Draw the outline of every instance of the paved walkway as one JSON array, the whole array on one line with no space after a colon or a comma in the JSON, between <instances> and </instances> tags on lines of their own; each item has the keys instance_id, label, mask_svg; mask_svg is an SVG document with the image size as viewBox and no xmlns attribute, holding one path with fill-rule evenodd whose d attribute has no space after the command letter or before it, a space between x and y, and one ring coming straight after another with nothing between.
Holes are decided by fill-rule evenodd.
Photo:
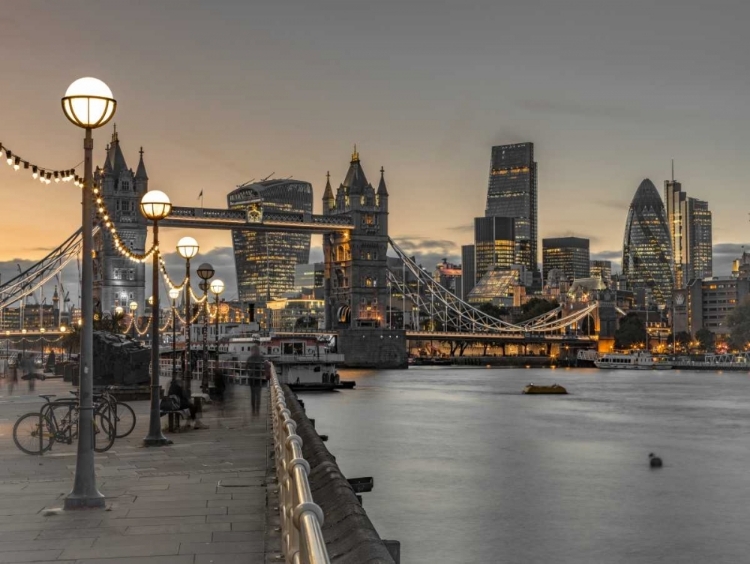
<instances>
[{"instance_id":1,"label":"paved walkway","mask_svg":"<svg viewBox=\"0 0 750 564\"><path fill-rule=\"evenodd\" d=\"M203 420L210 428L165 435L174 440L174 445L157 448L141 447L141 440L148 432L148 401L130 402L138 417L136 428L129 437L117 440L111 451L96 456L97 486L107 498L107 509L66 512L59 509L71 488L75 466L75 446L55 445L50 453L41 457L25 455L13 445L12 427L18 414L37 410L42 401L35 394L52 393L66 395L70 386L57 379L37 383L35 392L24 391L25 396L0 396L0 563L20 562L198 564L250 564L270 561L278 550L278 540L266 541L266 479L268 455L267 388L263 388L254 410L250 387L230 387L224 410L212 405L205 411Z\"/></svg>"}]
</instances>

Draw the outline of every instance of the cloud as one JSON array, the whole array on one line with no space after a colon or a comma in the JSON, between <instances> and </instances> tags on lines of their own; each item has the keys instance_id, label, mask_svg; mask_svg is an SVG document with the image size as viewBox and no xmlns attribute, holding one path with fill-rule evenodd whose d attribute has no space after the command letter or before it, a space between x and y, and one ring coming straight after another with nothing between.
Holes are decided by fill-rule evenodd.
<instances>
[{"instance_id":1,"label":"cloud","mask_svg":"<svg viewBox=\"0 0 750 564\"><path fill-rule=\"evenodd\" d=\"M469 224L454 226L446 228L448 231L465 232L473 232L474 228L474 224L473 223L469 223Z\"/></svg>"},{"instance_id":2,"label":"cloud","mask_svg":"<svg viewBox=\"0 0 750 564\"><path fill-rule=\"evenodd\" d=\"M457 244L450 240L432 239L416 236L404 236L395 241L396 243L407 256L414 256L417 263L430 270L445 259L449 262L461 264L460 249Z\"/></svg>"},{"instance_id":3,"label":"cloud","mask_svg":"<svg viewBox=\"0 0 750 564\"><path fill-rule=\"evenodd\" d=\"M606 250L604 251L594 252L590 253L590 260L607 260L620 262L622 258L622 250Z\"/></svg>"}]
</instances>

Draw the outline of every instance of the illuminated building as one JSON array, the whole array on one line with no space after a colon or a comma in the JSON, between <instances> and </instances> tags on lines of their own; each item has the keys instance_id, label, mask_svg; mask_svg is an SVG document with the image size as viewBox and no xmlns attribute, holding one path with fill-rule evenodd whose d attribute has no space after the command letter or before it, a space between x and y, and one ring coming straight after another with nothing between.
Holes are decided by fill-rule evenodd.
<instances>
[{"instance_id":1,"label":"illuminated building","mask_svg":"<svg viewBox=\"0 0 750 564\"><path fill-rule=\"evenodd\" d=\"M294 286L296 291L300 291L304 288L322 288L324 284L324 263L303 264L296 265L295 270Z\"/></svg>"},{"instance_id":2,"label":"illuminated building","mask_svg":"<svg viewBox=\"0 0 750 564\"><path fill-rule=\"evenodd\" d=\"M609 287L612 282L612 263L608 260L590 260L590 276L599 278Z\"/></svg>"},{"instance_id":3,"label":"illuminated building","mask_svg":"<svg viewBox=\"0 0 750 564\"><path fill-rule=\"evenodd\" d=\"M443 261L437 265L433 274L433 279L439 284L448 290L453 294L458 296L461 290L462 276L462 269L461 265L452 264L443 259Z\"/></svg>"},{"instance_id":4,"label":"illuminated building","mask_svg":"<svg viewBox=\"0 0 750 564\"><path fill-rule=\"evenodd\" d=\"M506 270L516 263L515 228L515 222L514 218L498 217L480 217L474 219L474 245L464 246L462 250L462 256L464 277L462 281L462 295L465 300L475 286L487 272L499 269Z\"/></svg>"},{"instance_id":5,"label":"illuminated building","mask_svg":"<svg viewBox=\"0 0 750 564\"><path fill-rule=\"evenodd\" d=\"M544 238L542 244L543 270L544 277L553 269L560 269L569 283L577 279L589 278L590 274L590 268L589 239L574 237L563 237L561 238Z\"/></svg>"},{"instance_id":6,"label":"illuminated building","mask_svg":"<svg viewBox=\"0 0 750 564\"><path fill-rule=\"evenodd\" d=\"M279 232L255 232L244 230L232 230L239 298L240 302L262 302L281 297L294 289L295 266L309 262L310 244L310 235ZM261 204L263 213L284 212L303 212L312 213L313 199L313 189L310 183L298 180L281 179L277 180L267 180L242 186L227 195L229 209L249 210L253 204Z\"/></svg>"},{"instance_id":7,"label":"illuminated building","mask_svg":"<svg viewBox=\"0 0 750 564\"><path fill-rule=\"evenodd\" d=\"M367 180L355 147L346 176L334 195L329 178L323 197L323 214L327 216L349 216L355 228L352 232L333 232L323 238L323 250L326 257L324 281L327 300L326 307L325 325L327 330L341 330L376 329L384 327L389 296L387 278L388 220L388 195L382 166L380 180L376 190Z\"/></svg>"},{"instance_id":8,"label":"illuminated building","mask_svg":"<svg viewBox=\"0 0 750 564\"><path fill-rule=\"evenodd\" d=\"M148 189L148 179L141 149L139 163L135 174L127 165L120 147L118 134L115 130L107 149L107 154L103 167L95 171L95 179L100 185L103 200L121 240L135 253L144 253L147 235L147 226L139 207L141 198ZM145 285L145 264L135 262L124 256L115 248L112 236L108 229L100 229L94 237L93 289L96 309L99 314L112 313L118 305L127 311L130 303L134 301L139 304L139 311L145 311L146 306Z\"/></svg>"},{"instance_id":9,"label":"illuminated building","mask_svg":"<svg viewBox=\"0 0 750 564\"><path fill-rule=\"evenodd\" d=\"M726 335L730 333L726 323L726 318L736 307L750 296L750 279L727 277L717 277L706 279L694 279L689 282L686 288L674 290L674 328L675 332L688 331L694 338L697 331L704 327L719 335Z\"/></svg>"},{"instance_id":10,"label":"illuminated building","mask_svg":"<svg viewBox=\"0 0 750 564\"><path fill-rule=\"evenodd\" d=\"M474 305L479 305L489 302L496 306L515 307L521 306L525 295L524 279L527 278L524 265L519 265L513 268L492 270L485 273L476 285L467 296L467 302Z\"/></svg>"},{"instance_id":11,"label":"illuminated building","mask_svg":"<svg viewBox=\"0 0 750 564\"><path fill-rule=\"evenodd\" d=\"M494 146L492 152L485 216L512 218L514 222L514 230L516 245L515 263L524 265L529 271L537 271L538 249L538 208L537 185L537 164L534 160L534 144L528 143Z\"/></svg>"},{"instance_id":12,"label":"illuminated building","mask_svg":"<svg viewBox=\"0 0 750 564\"><path fill-rule=\"evenodd\" d=\"M638 188L629 209L625 229L623 249L622 273L628 282L628 286L638 295L651 294L650 305L664 306L671 297L674 286L674 276L670 232L663 203L654 185L649 179L644 179Z\"/></svg>"},{"instance_id":13,"label":"illuminated building","mask_svg":"<svg viewBox=\"0 0 750 564\"><path fill-rule=\"evenodd\" d=\"M673 254L676 288L685 288L691 279L712 277L712 216L707 202L693 198L689 198L686 193L682 191L681 183L673 179L665 182L666 215L669 228Z\"/></svg>"}]
</instances>

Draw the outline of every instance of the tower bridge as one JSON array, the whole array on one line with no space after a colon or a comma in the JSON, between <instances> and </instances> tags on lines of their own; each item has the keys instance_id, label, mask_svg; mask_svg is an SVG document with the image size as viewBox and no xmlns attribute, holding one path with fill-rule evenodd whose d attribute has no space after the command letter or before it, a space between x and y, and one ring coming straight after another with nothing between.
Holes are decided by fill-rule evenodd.
<instances>
[{"instance_id":1,"label":"tower bridge","mask_svg":"<svg viewBox=\"0 0 750 564\"><path fill-rule=\"evenodd\" d=\"M557 308L536 318L515 324L489 315L456 297L410 259L388 234L388 214L389 196L382 167L377 190L368 182L355 147L346 176L334 194L329 177L323 194L323 214L264 211L262 199L252 200L246 210L174 206L171 215L160 223L162 227L323 234L325 313L325 331L338 334L339 347L351 365L379 367L405 367L407 363L407 339L435 339L455 342L556 343L577 347L594 345L614 335L616 320L613 297L606 290L590 297L591 301ZM60 271L80 251L80 229L45 258L0 287L0 309L20 301ZM148 180L142 154L136 174L127 170L115 135L104 168L98 173L103 183L103 194L122 199L122 192L134 184L132 199L146 189ZM108 268L125 260L117 255L101 229L98 241L104 256L100 257L100 294L118 290L105 288ZM117 207L120 220L132 226L135 251L143 251L146 235L135 237L147 227L134 213L134 206L130 202ZM401 294L404 309L401 327L393 326L392 291ZM405 327L409 312L430 320L433 332ZM145 292L145 277L139 272L124 283L131 291ZM390 270L386 264L389 250L401 260L401 272ZM595 329L593 336L578 336L579 323L587 319ZM406 310L407 300L415 309Z\"/></svg>"}]
</instances>

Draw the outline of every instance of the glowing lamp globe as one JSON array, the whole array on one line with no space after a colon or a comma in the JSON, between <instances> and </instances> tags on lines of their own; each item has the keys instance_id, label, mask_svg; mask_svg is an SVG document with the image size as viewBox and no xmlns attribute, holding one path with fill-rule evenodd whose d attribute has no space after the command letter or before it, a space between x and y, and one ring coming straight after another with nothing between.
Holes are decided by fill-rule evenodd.
<instances>
[{"instance_id":1,"label":"glowing lamp globe","mask_svg":"<svg viewBox=\"0 0 750 564\"><path fill-rule=\"evenodd\" d=\"M115 112L116 102L109 87L103 81L90 77L85 77L77 80L69 86L62 100L62 105L65 115L71 122L80 127L90 129L101 127L110 121Z\"/></svg>"},{"instance_id":2,"label":"glowing lamp globe","mask_svg":"<svg viewBox=\"0 0 750 564\"><path fill-rule=\"evenodd\" d=\"M129 308L131 312L135 312L138 308L138 303L134 301L133 301L129 303Z\"/></svg>"},{"instance_id":3,"label":"glowing lamp globe","mask_svg":"<svg viewBox=\"0 0 750 564\"><path fill-rule=\"evenodd\" d=\"M212 282L210 286L211 292L218 296L220 294L224 291L225 286L222 280L217 279Z\"/></svg>"},{"instance_id":4,"label":"glowing lamp globe","mask_svg":"<svg viewBox=\"0 0 750 564\"><path fill-rule=\"evenodd\" d=\"M141 200L140 205L141 212L144 217L152 221L158 221L163 219L170 215L172 209L172 205L169 198L164 192L157 190L152 190L145 193Z\"/></svg>"},{"instance_id":5,"label":"glowing lamp globe","mask_svg":"<svg viewBox=\"0 0 750 564\"><path fill-rule=\"evenodd\" d=\"M120 315L122 315L124 310L123 309L122 307L118 306L115 309L115 314Z\"/></svg>"},{"instance_id":6,"label":"glowing lamp globe","mask_svg":"<svg viewBox=\"0 0 750 564\"><path fill-rule=\"evenodd\" d=\"M173 300L175 300L179 297L181 292L177 289L175 288L171 288L168 293L170 298Z\"/></svg>"},{"instance_id":7,"label":"glowing lamp globe","mask_svg":"<svg viewBox=\"0 0 750 564\"><path fill-rule=\"evenodd\" d=\"M199 248L198 242L192 237L187 236L180 239L177 244L177 250L181 257L188 260L195 257L198 254Z\"/></svg>"},{"instance_id":8,"label":"glowing lamp globe","mask_svg":"<svg viewBox=\"0 0 750 564\"><path fill-rule=\"evenodd\" d=\"M203 280L207 280L211 278L215 273L215 271L211 264L207 263L203 263L198 267L197 272L198 276Z\"/></svg>"}]
</instances>

